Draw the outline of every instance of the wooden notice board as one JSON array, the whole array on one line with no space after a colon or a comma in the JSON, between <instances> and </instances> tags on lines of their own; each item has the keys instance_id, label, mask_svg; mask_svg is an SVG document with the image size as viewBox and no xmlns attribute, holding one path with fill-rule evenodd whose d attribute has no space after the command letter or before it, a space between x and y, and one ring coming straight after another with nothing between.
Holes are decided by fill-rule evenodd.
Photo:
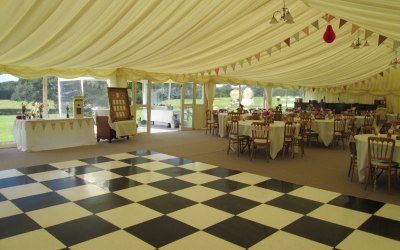
<instances>
[{"instance_id":1,"label":"wooden notice board","mask_svg":"<svg viewBox=\"0 0 400 250\"><path fill-rule=\"evenodd\" d=\"M128 93L127 88L123 88L109 87L108 90L108 94L110 110L110 117L112 122L122 121L127 120L131 120L131 116L130 109Z\"/></svg>"}]
</instances>

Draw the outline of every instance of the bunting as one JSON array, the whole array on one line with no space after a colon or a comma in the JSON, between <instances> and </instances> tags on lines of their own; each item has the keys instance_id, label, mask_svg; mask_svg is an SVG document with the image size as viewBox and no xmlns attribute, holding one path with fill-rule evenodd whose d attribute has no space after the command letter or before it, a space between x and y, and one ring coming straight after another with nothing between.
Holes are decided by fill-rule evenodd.
<instances>
[{"instance_id":1,"label":"bunting","mask_svg":"<svg viewBox=\"0 0 400 250\"><path fill-rule=\"evenodd\" d=\"M267 54L270 56L271 56L272 48L270 48L266 50Z\"/></svg>"},{"instance_id":2,"label":"bunting","mask_svg":"<svg viewBox=\"0 0 400 250\"><path fill-rule=\"evenodd\" d=\"M386 36L380 35L379 34L378 42L378 46L382 44L387 38Z\"/></svg>"},{"instance_id":3,"label":"bunting","mask_svg":"<svg viewBox=\"0 0 400 250\"><path fill-rule=\"evenodd\" d=\"M293 36L297 43L300 39L300 36L298 31L294 36Z\"/></svg>"},{"instance_id":4,"label":"bunting","mask_svg":"<svg viewBox=\"0 0 400 250\"><path fill-rule=\"evenodd\" d=\"M90 120L89 119L85 119L86 125L89 126L90 124Z\"/></svg>"},{"instance_id":5,"label":"bunting","mask_svg":"<svg viewBox=\"0 0 400 250\"><path fill-rule=\"evenodd\" d=\"M219 68L215 68L214 70L216 75L218 76L219 72Z\"/></svg>"},{"instance_id":6,"label":"bunting","mask_svg":"<svg viewBox=\"0 0 400 250\"><path fill-rule=\"evenodd\" d=\"M60 122L61 128L63 132L65 126L65 122Z\"/></svg>"},{"instance_id":7,"label":"bunting","mask_svg":"<svg viewBox=\"0 0 400 250\"><path fill-rule=\"evenodd\" d=\"M277 48L280 52L281 50L281 43L279 43L274 46Z\"/></svg>"},{"instance_id":8,"label":"bunting","mask_svg":"<svg viewBox=\"0 0 400 250\"><path fill-rule=\"evenodd\" d=\"M37 123L36 122L32 122L31 125L33 132L35 130Z\"/></svg>"},{"instance_id":9,"label":"bunting","mask_svg":"<svg viewBox=\"0 0 400 250\"><path fill-rule=\"evenodd\" d=\"M339 30L345 23L346 25L347 21L343 19L340 19L339 22Z\"/></svg>"},{"instance_id":10,"label":"bunting","mask_svg":"<svg viewBox=\"0 0 400 250\"><path fill-rule=\"evenodd\" d=\"M232 70L235 71L236 63L232 63L234 64L231 64Z\"/></svg>"},{"instance_id":11,"label":"bunting","mask_svg":"<svg viewBox=\"0 0 400 250\"><path fill-rule=\"evenodd\" d=\"M51 123L52 130L54 131L55 129L56 123Z\"/></svg>"},{"instance_id":12,"label":"bunting","mask_svg":"<svg viewBox=\"0 0 400 250\"><path fill-rule=\"evenodd\" d=\"M308 26L302 30L308 37L309 34L309 27Z\"/></svg>"},{"instance_id":13,"label":"bunting","mask_svg":"<svg viewBox=\"0 0 400 250\"><path fill-rule=\"evenodd\" d=\"M225 74L226 74L227 68L227 66L224 66L222 67Z\"/></svg>"},{"instance_id":14,"label":"bunting","mask_svg":"<svg viewBox=\"0 0 400 250\"><path fill-rule=\"evenodd\" d=\"M246 58L246 59L249 65L251 65L251 61L252 57L250 57Z\"/></svg>"},{"instance_id":15,"label":"bunting","mask_svg":"<svg viewBox=\"0 0 400 250\"><path fill-rule=\"evenodd\" d=\"M380 72L379 74L382 78L384 76L384 72Z\"/></svg>"},{"instance_id":16,"label":"bunting","mask_svg":"<svg viewBox=\"0 0 400 250\"><path fill-rule=\"evenodd\" d=\"M83 120L79 119L78 122L79 127L81 128L82 126L82 121Z\"/></svg>"},{"instance_id":17,"label":"bunting","mask_svg":"<svg viewBox=\"0 0 400 250\"><path fill-rule=\"evenodd\" d=\"M354 34L360 27L358 25L354 24L352 24L351 34Z\"/></svg>"},{"instance_id":18,"label":"bunting","mask_svg":"<svg viewBox=\"0 0 400 250\"><path fill-rule=\"evenodd\" d=\"M255 53L255 57L259 63L260 60L261 54L260 52L256 54Z\"/></svg>"},{"instance_id":19,"label":"bunting","mask_svg":"<svg viewBox=\"0 0 400 250\"><path fill-rule=\"evenodd\" d=\"M74 122L72 121L68 123L70 124L69 125L71 129L72 130L74 126Z\"/></svg>"},{"instance_id":20,"label":"bunting","mask_svg":"<svg viewBox=\"0 0 400 250\"><path fill-rule=\"evenodd\" d=\"M290 38L288 38L284 40L285 44L289 47L290 47Z\"/></svg>"},{"instance_id":21,"label":"bunting","mask_svg":"<svg viewBox=\"0 0 400 250\"><path fill-rule=\"evenodd\" d=\"M47 126L47 122L41 122L42 129L45 130Z\"/></svg>"},{"instance_id":22,"label":"bunting","mask_svg":"<svg viewBox=\"0 0 400 250\"><path fill-rule=\"evenodd\" d=\"M314 21L311 25L317 29L319 29L319 23L317 19L316 21Z\"/></svg>"},{"instance_id":23,"label":"bunting","mask_svg":"<svg viewBox=\"0 0 400 250\"><path fill-rule=\"evenodd\" d=\"M244 60L243 59L239 61L239 63L242 69L243 67Z\"/></svg>"},{"instance_id":24,"label":"bunting","mask_svg":"<svg viewBox=\"0 0 400 250\"><path fill-rule=\"evenodd\" d=\"M400 47L400 41L394 40L393 45L393 50L398 50L396 49Z\"/></svg>"},{"instance_id":25,"label":"bunting","mask_svg":"<svg viewBox=\"0 0 400 250\"><path fill-rule=\"evenodd\" d=\"M373 32L369 30L365 30L365 39L369 38L373 33Z\"/></svg>"}]
</instances>

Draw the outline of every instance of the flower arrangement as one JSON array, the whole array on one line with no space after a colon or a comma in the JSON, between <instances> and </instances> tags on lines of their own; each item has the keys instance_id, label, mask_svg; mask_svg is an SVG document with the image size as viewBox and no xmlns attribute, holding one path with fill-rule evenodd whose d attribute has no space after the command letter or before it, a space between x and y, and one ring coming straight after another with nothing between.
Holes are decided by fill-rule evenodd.
<instances>
[{"instance_id":1,"label":"flower arrangement","mask_svg":"<svg viewBox=\"0 0 400 250\"><path fill-rule=\"evenodd\" d=\"M325 111L324 113L323 109L319 108L317 108L314 113L315 119L320 120L326 119L325 118Z\"/></svg>"},{"instance_id":2,"label":"flower arrangement","mask_svg":"<svg viewBox=\"0 0 400 250\"><path fill-rule=\"evenodd\" d=\"M31 114L32 118L40 118L40 119L44 117L42 117L43 109L43 104L39 102L35 102L31 111Z\"/></svg>"},{"instance_id":3,"label":"flower arrangement","mask_svg":"<svg viewBox=\"0 0 400 250\"><path fill-rule=\"evenodd\" d=\"M393 124L392 123L392 127L388 130L388 134L391 134L400 135L400 126L398 123L397 125Z\"/></svg>"},{"instance_id":4,"label":"flower arrangement","mask_svg":"<svg viewBox=\"0 0 400 250\"><path fill-rule=\"evenodd\" d=\"M272 113L269 112L269 111L266 111L262 112L262 117L265 122L269 123L273 123L274 121Z\"/></svg>"}]
</instances>

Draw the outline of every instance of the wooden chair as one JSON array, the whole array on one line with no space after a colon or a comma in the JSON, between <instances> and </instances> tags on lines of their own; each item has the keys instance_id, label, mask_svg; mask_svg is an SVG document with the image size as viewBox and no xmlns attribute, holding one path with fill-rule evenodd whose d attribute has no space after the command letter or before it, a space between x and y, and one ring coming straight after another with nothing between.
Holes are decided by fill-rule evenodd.
<instances>
[{"instance_id":1,"label":"wooden chair","mask_svg":"<svg viewBox=\"0 0 400 250\"><path fill-rule=\"evenodd\" d=\"M312 122L311 118L303 118L301 121L301 125L304 125L304 132L303 130L304 136L304 140L307 141L307 144L310 145L311 141L315 141L318 143L319 136L318 132L312 130Z\"/></svg>"},{"instance_id":2,"label":"wooden chair","mask_svg":"<svg viewBox=\"0 0 400 250\"><path fill-rule=\"evenodd\" d=\"M334 131L333 135L332 146L334 147L339 144L339 141L343 142L342 143L343 149L345 149L345 147L344 140L346 136L345 131L345 127L346 121L343 119L334 119Z\"/></svg>"},{"instance_id":3,"label":"wooden chair","mask_svg":"<svg viewBox=\"0 0 400 250\"><path fill-rule=\"evenodd\" d=\"M230 124L229 130L228 141L228 149L227 154L229 154L230 150L237 151L237 155L239 156L241 152L243 152L246 147L249 147L250 140L250 136L240 135L239 132L239 120L232 120Z\"/></svg>"},{"instance_id":4,"label":"wooden chair","mask_svg":"<svg viewBox=\"0 0 400 250\"><path fill-rule=\"evenodd\" d=\"M206 135L208 131L209 133L210 131L210 135L212 133L212 129L214 125L215 121L213 119L212 115L212 111L210 110L206 110Z\"/></svg>"},{"instance_id":5,"label":"wooden chair","mask_svg":"<svg viewBox=\"0 0 400 250\"><path fill-rule=\"evenodd\" d=\"M374 116L369 115L365 115L364 118L364 126L373 126L374 120Z\"/></svg>"},{"instance_id":6,"label":"wooden chair","mask_svg":"<svg viewBox=\"0 0 400 250\"><path fill-rule=\"evenodd\" d=\"M360 129L360 133L363 134L375 134L376 132L376 130L374 126L362 126Z\"/></svg>"},{"instance_id":7,"label":"wooden chair","mask_svg":"<svg viewBox=\"0 0 400 250\"><path fill-rule=\"evenodd\" d=\"M282 112L275 112L273 116L274 116L274 121L281 121L282 119Z\"/></svg>"},{"instance_id":8,"label":"wooden chair","mask_svg":"<svg viewBox=\"0 0 400 250\"><path fill-rule=\"evenodd\" d=\"M299 135L298 133L298 135L294 137L294 146L296 146L300 148L301 152L301 156L305 155L304 154L304 144L307 137L306 136L306 124L304 123L300 123Z\"/></svg>"},{"instance_id":9,"label":"wooden chair","mask_svg":"<svg viewBox=\"0 0 400 250\"><path fill-rule=\"evenodd\" d=\"M249 119L254 120L261 120L261 116L260 113L256 112L252 112L254 113L251 113L251 118Z\"/></svg>"},{"instance_id":10,"label":"wooden chair","mask_svg":"<svg viewBox=\"0 0 400 250\"><path fill-rule=\"evenodd\" d=\"M391 176L393 171L397 178L398 163L392 161L395 147L395 140L390 138L384 137L368 137L368 160L369 164L368 169L368 173L367 177L365 181L365 189L367 188L368 182L372 176L373 180L374 190L376 189L376 180L382 172L386 172L388 179L388 193L391 189ZM379 169L381 172L378 174Z\"/></svg>"},{"instance_id":11,"label":"wooden chair","mask_svg":"<svg viewBox=\"0 0 400 250\"><path fill-rule=\"evenodd\" d=\"M269 134L270 128L268 123L260 122L253 122L251 127L252 131L251 152L251 161L256 156L256 152L259 147L261 147L265 148L266 159L268 163L269 162L270 154L270 145Z\"/></svg>"},{"instance_id":12,"label":"wooden chair","mask_svg":"<svg viewBox=\"0 0 400 250\"><path fill-rule=\"evenodd\" d=\"M350 181L352 182L354 173L354 169L357 168L357 157L356 144L354 136L354 134L352 133L349 138L349 143L350 159L350 163L348 173L348 177L350 177Z\"/></svg>"},{"instance_id":13,"label":"wooden chair","mask_svg":"<svg viewBox=\"0 0 400 250\"><path fill-rule=\"evenodd\" d=\"M285 152L288 152L290 148L291 154L292 159L294 156L294 144L295 128L294 124L291 122L286 122L284 126L284 135L283 142L282 155L282 159L284 158L285 154Z\"/></svg>"},{"instance_id":14,"label":"wooden chair","mask_svg":"<svg viewBox=\"0 0 400 250\"><path fill-rule=\"evenodd\" d=\"M219 125L218 114L219 113L215 112L213 114L213 121L214 121L212 125L212 133L214 136L214 134L218 136L219 129Z\"/></svg>"}]
</instances>

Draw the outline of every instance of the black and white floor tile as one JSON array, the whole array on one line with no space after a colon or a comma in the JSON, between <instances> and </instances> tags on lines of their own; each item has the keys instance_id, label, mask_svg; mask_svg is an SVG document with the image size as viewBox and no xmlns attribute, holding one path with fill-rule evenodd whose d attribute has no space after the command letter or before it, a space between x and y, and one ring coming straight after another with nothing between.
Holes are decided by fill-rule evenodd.
<instances>
[{"instance_id":1,"label":"black and white floor tile","mask_svg":"<svg viewBox=\"0 0 400 250\"><path fill-rule=\"evenodd\" d=\"M320 189L294 184L244 172L237 171L147 150L137 151L15 169L0 171L0 249L220 249L400 249L400 206L348 196Z\"/></svg>"}]
</instances>

